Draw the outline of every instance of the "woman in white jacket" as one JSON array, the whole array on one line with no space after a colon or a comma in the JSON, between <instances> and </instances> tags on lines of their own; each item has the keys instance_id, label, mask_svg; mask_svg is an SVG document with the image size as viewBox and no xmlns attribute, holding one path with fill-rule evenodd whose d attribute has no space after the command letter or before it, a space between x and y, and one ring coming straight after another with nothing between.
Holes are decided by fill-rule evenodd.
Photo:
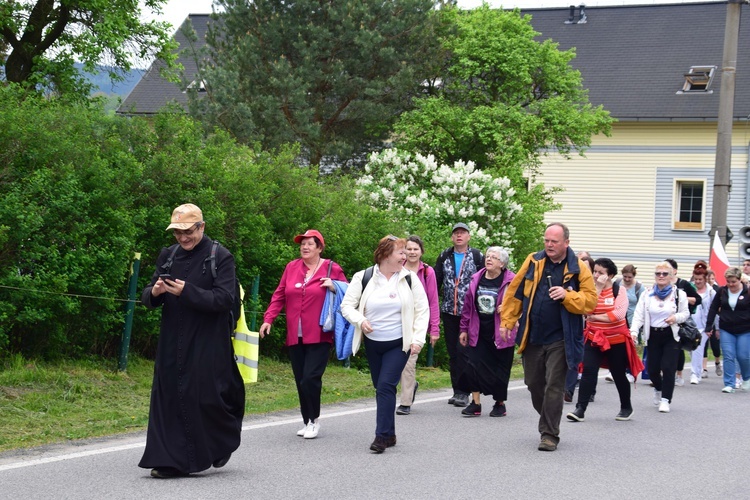
<instances>
[{"instance_id":1,"label":"woman in white jacket","mask_svg":"<svg viewBox=\"0 0 750 500\"><path fill-rule=\"evenodd\" d=\"M375 438L370 447L371 452L379 453L396 444L395 423L396 389L406 362L411 354L420 352L425 342L429 318L429 306L426 293L418 277L403 267L406 259L405 240L390 235L381 239L374 254L375 266L355 274L341 303L341 314L356 327L352 345L352 353L356 354L363 341L373 383L376 390L376 427Z\"/></svg>"},{"instance_id":2,"label":"woman in white jacket","mask_svg":"<svg viewBox=\"0 0 750 500\"><path fill-rule=\"evenodd\" d=\"M648 348L647 369L654 388L654 404L658 406L659 412L668 413L673 394L678 357L680 349L678 332L679 324L687 320L690 315L686 293L671 284L674 269L667 261L657 264L655 271L655 285L642 293L635 310L630 328L631 334L636 341L639 330L643 325L643 337Z\"/></svg>"}]
</instances>

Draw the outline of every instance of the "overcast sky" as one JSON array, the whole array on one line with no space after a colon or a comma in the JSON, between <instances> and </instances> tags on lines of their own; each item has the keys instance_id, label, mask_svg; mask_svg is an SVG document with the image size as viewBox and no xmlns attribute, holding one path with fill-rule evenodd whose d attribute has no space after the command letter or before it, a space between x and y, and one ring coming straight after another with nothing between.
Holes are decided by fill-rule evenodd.
<instances>
[{"instance_id":1,"label":"overcast sky","mask_svg":"<svg viewBox=\"0 0 750 500\"><path fill-rule=\"evenodd\" d=\"M633 5L679 3L690 3L703 0L663 0L657 1L647 0L520 0L493 0L488 2L492 7L521 8L548 7L566 7L572 4L576 5L583 3L589 7L609 5ZM163 10L163 15L158 18L171 23L175 31L189 14L203 14L211 12L212 0L169 0ZM462 8L472 8L482 5L482 0L459 0L458 5Z\"/></svg>"}]
</instances>

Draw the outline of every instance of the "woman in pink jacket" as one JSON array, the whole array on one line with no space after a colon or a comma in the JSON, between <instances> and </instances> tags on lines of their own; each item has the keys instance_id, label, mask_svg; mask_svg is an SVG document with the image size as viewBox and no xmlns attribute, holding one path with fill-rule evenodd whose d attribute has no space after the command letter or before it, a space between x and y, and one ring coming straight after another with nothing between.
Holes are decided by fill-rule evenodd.
<instances>
[{"instance_id":1,"label":"woman in pink jacket","mask_svg":"<svg viewBox=\"0 0 750 500\"><path fill-rule=\"evenodd\" d=\"M506 401L511 370L514 358L514 349L516 329L513 329L507 339L503 339L499 332L500 322L500 310L505 291L516 274L506 268L509 258L508 253L500 247L492 246L485 253L485 268L474 274L466 296L460 322L459 343L469 347L468 353L471 370L470 384L472 388L472 402L460 412L465 416L481 416L480 394L491 395L495 401L490 417L501 417L506 415Z\"/></svg>"},{"instance_id":2,"label":"woman in pink jacket","mask_svg":"<svg viewBox=\"0 0 750 500\"><path fill-rule=\"evenodd\" d=\"M439 337L440 314L436 276L433 268L421 261L424 250L422 239L418 236L412 235L407 238L405 247L407 260L404 267L417 275L425 290L429 304L430 314L428 331L431 346L434 346ZM397 408L396 415L410 415L411 407L419 385L416 379L416 365L419 354L411 354L402 373L400 382L401 388L400 404Z\"/></svg>"},{"instance_id":3,"label":"woman in pink jacket","mask_svg":"<svg viewBox=\"0 0 750 500\"><path fill-rule=\"evenodd\" d=\"M318 420L321 402L322 377L326 367L333 342L333 332L324 332L320 323L320 317L327 290L336 291L331 280L348 281L339 265L321 256L325 245L323 237L317 230L308 230L294 238L294 242L300 245L300 257L287 264L278 286L264 315L264 320L259 332L261 339L270 332L271 325L282 309L286 309L287 325L286 344L289 348L289 355L299 396L301 413L305 426L297 432L298 436L310 439L317 437L320 427Z\"/></svg>"}]
</instances>

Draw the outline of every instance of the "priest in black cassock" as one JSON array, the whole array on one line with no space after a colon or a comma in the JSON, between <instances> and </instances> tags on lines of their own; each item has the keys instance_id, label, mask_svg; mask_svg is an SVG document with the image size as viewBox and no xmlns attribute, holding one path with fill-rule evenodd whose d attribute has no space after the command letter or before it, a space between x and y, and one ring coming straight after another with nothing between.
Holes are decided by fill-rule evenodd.
<instances>
[{"instance_id":1,"label":"priest in black cassock","mask_svg":"<svg viewBox=\"0 0 750 500\"><path fill-rule=\"evenodd\" d=\"M235 290L235 264L232 254L220 244L216 247L215 279L212 272L211 253L213 241L204 235L205 224L201 210L192 203L175 208L168 230L172 230L178 245L162 249L150 285L143 290L142 303L149 308L162 307L162 319L154 369L146 447L139 466L152 469L151 476L158 478L173 478L225 465L240 443L245 401L244 385L235 360L231 339L231 311Z\"/></svg>"}]
</instances>

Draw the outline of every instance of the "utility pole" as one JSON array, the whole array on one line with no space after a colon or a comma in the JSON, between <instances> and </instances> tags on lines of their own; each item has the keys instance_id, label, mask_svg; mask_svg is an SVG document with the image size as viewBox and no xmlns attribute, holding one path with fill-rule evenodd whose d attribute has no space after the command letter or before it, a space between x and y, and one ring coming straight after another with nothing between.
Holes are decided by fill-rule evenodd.
<instances>
[{"instance_id":1,"label":"utility pole","mask_svg":"<svg viewBox=\"0 0 750 500\"><path fill-rule=\"evenodd\" d=\"M718 231L722 244L726 247L727 239L727 212L729 193L731 189L731 154L736 68L741 12L742 5L747 0L728 0L724 40L720 95L717 131L717 141L714 178L712 215L710 235L711 247L713 243L713 235Z\"/></svg>"}]
</instances>

